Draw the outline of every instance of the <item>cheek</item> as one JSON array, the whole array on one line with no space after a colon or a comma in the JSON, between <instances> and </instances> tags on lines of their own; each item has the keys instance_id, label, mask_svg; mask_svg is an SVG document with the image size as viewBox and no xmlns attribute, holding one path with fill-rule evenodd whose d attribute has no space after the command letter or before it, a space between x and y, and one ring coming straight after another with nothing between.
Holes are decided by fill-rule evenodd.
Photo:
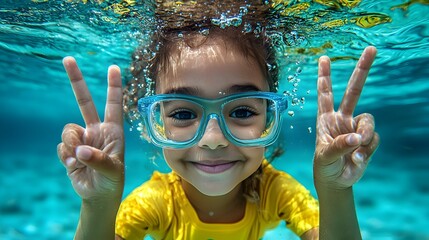
<instances>
[{"instance_id":1,"label":"cheek","mask_svg":"<svg viewBox=\"0 0 429 240\"><path fill-rule=\"evenodd\" d=\"M168 162L173 161L180 158L180 156L178 156L183 154L180 154L181 150L175 150L167 149L163 149L163 151L164 159Z\"/></svg>"},{"instance_id":2,"label":"cheek","mask_svg":"<svg viewBox=\"0 0 429 240\"><path fill-rule=\"evenodd\" d=\"M264 157L265 149L266 148L243 148L241 152L245 155L247 159L251 159L255 161L262 161Z\"/></svg>"},{"instance_id":3,"label":"cheek","mask_svg":"<svg viewBox=\"0 0 429 240\"><path fill-rule=\"evenodd\" d=\"M177 160L177 155L174 154L174 152L176 151L172 150L163 149L163 151L164 159L167 164L172 170L176 170L177 167L176 166L178 161Z\"/></svg>"},{"instance_id":4,"label":"cheek","mask_svg":"<svg viewBox=\"0 0 429 240\"><path fill-rule=\"evenodd\" d=\"M167 149L163 149L163 155L165 160L169 166L170 168L175 169L180 165L182 161L180 161L187 158L185 157L189 154L188 152L189 150L188 149L180 150Z\"/></svg>"}]
</instances>

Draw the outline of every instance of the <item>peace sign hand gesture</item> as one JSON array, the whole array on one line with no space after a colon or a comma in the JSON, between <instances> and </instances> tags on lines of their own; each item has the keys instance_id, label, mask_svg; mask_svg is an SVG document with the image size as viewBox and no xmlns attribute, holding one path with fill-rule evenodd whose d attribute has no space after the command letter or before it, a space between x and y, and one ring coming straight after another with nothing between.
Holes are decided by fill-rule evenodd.
<instances>
[{"instance_id":1,"label":"peace sign hand gesture","mask_svg":"<svg viewBox=\"0 0 429 240\"><path fill-rule=\"evenodd\" d=\"M85 128L75 124L67 124L62 133L62 143L59 144L57 149L58 155L66 169L75 191L84 200L111 198L117 198L122 196L124 181L124 139L122 109L122 98L121 75L119 67L115 66L111 66L108 71L108 89L104 122L100 122L99 117L87 86L79 69L74 58L68 56L62 60L69 78L83 118L85 122Z\"/></svg>"},{"instance_id":2,"label":"peace sign hand gesture","mask_svg":"<svg viewBox=\"0 0 429 240\"><path fill-rule=\"evenodd\" d=\"M372 115L366 113L353 117L353 113L359 98L370 68L374 60L377 50L373 47L368 47L363 52L350 79L338 111L334 111L334 103L332 89L332 84L330 74L330 61L328 57L324 56L319 59L318 88L318 105L317 126L316 149L314 159L314 174L316 183L332 189L345 189L350 187L362 177L371 156L375 151L379 143L379 136L374 130L375 125L374 120Z\"/></svg>"}]
</instances>

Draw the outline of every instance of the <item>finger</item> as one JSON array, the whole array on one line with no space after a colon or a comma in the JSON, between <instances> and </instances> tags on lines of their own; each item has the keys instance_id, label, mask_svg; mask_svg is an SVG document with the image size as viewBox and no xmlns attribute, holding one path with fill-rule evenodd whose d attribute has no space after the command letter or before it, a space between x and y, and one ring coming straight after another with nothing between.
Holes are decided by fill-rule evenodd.
<instances>
[{"instance_id":1,"label":"finger","mask_svg":"<svg viewBox=\"0 0 429 240\"><path fill-rule=\"evenodd\" d=\"M80 109L81 113L86 125L94 124L100 122L99 117L87 86L84 80L81 72L77 65L76 60L72 57L65 57L63 60L63 64L66 71L70 80L75 97Z\"/></svg>"},{"instance_id":2,"label":"finger","mask_svg":"<svg viewBox=\"0 0 429 240\"><path fill-rule=\"evenodd\" d=\"M323 113L332 112L333 110L334 101L333 97L332 88L330 68L330 60L327 56L323 56L319 58L318 75L317 89L318 93L318 113L319 115Z\"/></svg>"},{"instance_id":3,"label":"finger","mask_svg":"<svg viewBox=\"0 0 429 240\"><path fill-rule=\"evenodd\" d=\"M70 178L74 173L78 173L82 171L78 171L86 168L86 165L80 162L74 157L68 157L70 158L66 158L63 162L64 167L65 166L67 173L67 174Z\"/></svg>"},{"instance_id":4,"label":"finger","mask_svg":"<svg viewBox=\"0 0 429 240\"><path fill-rule=\"evenodd\" d=\"M336 161L343 156L351 153L360 146L361 142L361 138L359 134L353 133L349 134L345 134L337 136L332 142L323 149L322 155L324 155L320 158L325 160L324 164L328 165Z\"/></svg>"},{"instance_id":5,"label":"finger","mask_svg":"<svg viewBox=\"0 0 429 240\"><path fill-rule=\"evenodd\" d=\"M113 178L117 178L119 174L123 174L123 163L108 156L107 154L100 150L87 145L81 145L76 148L76 157L78 161L108 177Z\"/></svg>"},{"instance_id":6,"label":"finger","mask_svg":"<svg viewBox=\"0 0 429 240\"><path fill-rule=\"evenodd\" d=\"M70 148L74 150L75 148L83 143L83 135L85 131L85 129L78 125L74 124L67 124L64 128L62 134L61 139L62 137L62 141L66 146L66 147Z\"/></svg>"},{"instance_id":7,"label":"finger","mask_svg":"<svg viewBox=\"0 0 429 240\"><path fill-rule=\"evenodd\" d=\"M58 155L62 164L66 169L67 173L69 176L75 172L77 170L85 167L85 165L76 160L76 157L74 151L67 147L64 143L60 143L59 145L58 143L57 149Z\"/></svg>"},{"instance_id":8,"label":"finger","mask_svg":"<svg viewBox=\"0 0 429 240\"><path fill-rule=\"evenodd\" d=\"M366 48L362 54L351 76L346 90L340 105L339 111L346 115L352 115L356 106L360 96L371 66L375 58L376 52L376 48L371 46Z\"/></svg>"},{"instance_id":9,"label":"finger","mask_svg":"<svg viewBox=\"0 0 429 240\"><path fill-rule=\"evenodd\" d=\"M360 134L362 138L362 145L368 145L372 140L374 136L374 132L375 126L374 117L370 114L366 113L356 116L355 118L355 122L357 123L356 133Z\"/></svg>"},{"instance_id":10,"label":"finger","mask_svg":"<svg viewBox=\"0 0 429 240\"><path fill-rule=\"evenodd\" d=\"M59 159L63 162L68 158L71 157L75 157L75 153L74 149L68 147L63 143L61 143L57 145L57 154Z\"/></svg>"},{"instance_id":11,"label":"finger","mask_svg":"<svg viewBox=\"0 0 429 240\"><path fill-rule=\"evenodd\" d=\"M380 139L379 134L374 132L374 136L371 141L367 145L363 145L358 148L353 152L352 156L352 160L356 165L364 163L366 164L370 159L375 152L379 145Z\"/></svg>"},{"instance_id":12,"label":"finger","mask_svg":"<svg viewBox=\"0 0 429 240\"><path fill-rule=\"evenodd\" d=\"M108 72L108 87L107 100L105 110L105 122L113 122L122 125L123 118L122 115L122 85L120 68L117 66L110 66Z\"/></svg>"}]
</instances>

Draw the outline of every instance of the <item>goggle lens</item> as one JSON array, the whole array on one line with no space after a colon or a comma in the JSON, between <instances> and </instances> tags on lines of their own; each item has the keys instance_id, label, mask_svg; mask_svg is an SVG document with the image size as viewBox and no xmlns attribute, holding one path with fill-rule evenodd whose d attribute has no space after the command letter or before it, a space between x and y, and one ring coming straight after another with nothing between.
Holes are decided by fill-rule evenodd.
<instances>
[{"instance_id":1,"label":"goggle lens","mask_svg":"<svg viewBox=\"0 0 429 240\"><path fill-rule=\"evenodd\" d=\"M210 106L204 106L200 103L191 100L181 99L161 99L152 103L150 111L149 122L151 128L154 136L159 142L169 142L184 143L192 140L198 137L201 131L205 132L209 120L215 116L224 134L238 140L255 140L262 139L272 134L276 120L278 116L278 109L275 101L269 98L260 96L262 97L246 97L234 99L218 104Z\"/></svg>"}]
</instances>

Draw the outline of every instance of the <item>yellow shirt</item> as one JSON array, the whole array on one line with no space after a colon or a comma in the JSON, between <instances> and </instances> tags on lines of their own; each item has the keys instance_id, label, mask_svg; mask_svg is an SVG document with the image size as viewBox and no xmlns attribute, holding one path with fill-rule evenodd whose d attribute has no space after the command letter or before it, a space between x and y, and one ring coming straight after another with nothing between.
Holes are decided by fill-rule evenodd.
<instances>
[{"instance_id":1,"label":"yellow shirt","mask_svg":"<svg viewBox=\"0 0 429 240\"><path fill-rule=\"evenodd\" d=\"M239 222L227 224L205 223L200 221L196 212L188 200L180 184L180 177L174 173L162 174L156 171L150 180L134 190L121 204L116 221L116 234L127 240L143 239L145 235L149 235L155 239L172 239L177 240L181 239L214 240L221 239L246 240L261 239L266 230L276 227L282 219L286 222L286 226L299 236L308 230L318 226L319 218L319 208L318 203L305 188L289 175L283 172L276 170L268 163L264 162L263 172L260 189L260 202L256 204L247 202L246 206L245 215Z\"/></svg>"}]
</instances>

